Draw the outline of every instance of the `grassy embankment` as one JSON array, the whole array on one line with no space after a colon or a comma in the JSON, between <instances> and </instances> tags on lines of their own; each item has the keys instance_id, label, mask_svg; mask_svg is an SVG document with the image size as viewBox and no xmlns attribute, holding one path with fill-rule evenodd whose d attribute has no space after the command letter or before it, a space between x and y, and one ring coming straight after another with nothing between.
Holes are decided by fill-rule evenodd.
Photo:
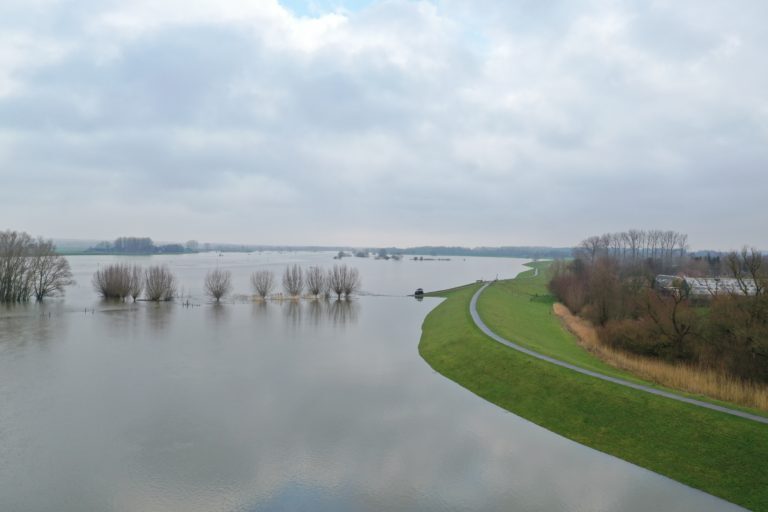
<instances>
[{"instance_id":1,"label":"grassy embankment","mask_svg":"<svg viewBox=\"0 0 768 512\"><path fill-rule=\"evenodd\" d=\"M448 298L425 318L419 352L435 370L480 396L551 431L751 509L768 511L768 427L763 424L663 398L595 379L527 356L497 343L483 335L472 322L469 312L469 301L480 285L471 285L434 294ZM600 361L579 346L551 312L552 302L545 292L543 276L533 279L532 271L520 275L516 280L494 284L480 297L479 310L485 322L499 334L543 352L591 369L627 378L627 374ZM515 287L516 294L503 288Z\"/></svg>"},{"instance_id":2,"label":"grassy embankment","mask_svg":"<svg viewBox=\"0 0 768 512\"><path fill-rule=\"evenodd\" d=\"M724 384L723 393L716 393L712 389L717 380L710 372L698 372L687 367L678 367L659 361L636 357L610 350L603 346L598 350L594 345L591 352L580 346L577 339L565 329L552 313L553 298L547 290L546 262L532 264L542 270L536 278L531 271L521 274L517 279L502 281L487 289L479 300L478 309L485 323L498 334L539 352L594 371L678 393L693 398L766 416L768 412L759 410L753 406L765 403L764 390L754 389L732 378L720 378L720 384ZM724 401L717 398L729 399Z\"/></svg>"}]
</instances>

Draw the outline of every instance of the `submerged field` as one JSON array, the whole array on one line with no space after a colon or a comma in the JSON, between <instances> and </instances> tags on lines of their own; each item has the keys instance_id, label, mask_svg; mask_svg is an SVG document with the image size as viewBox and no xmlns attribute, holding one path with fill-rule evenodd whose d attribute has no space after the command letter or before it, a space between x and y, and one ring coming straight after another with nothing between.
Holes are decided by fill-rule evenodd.
<instances>
[{"instance_id":1,"label":"submerged field","mask_svg":"<svg viewBox=\"0 0 768 512\"><path fill-rule=\"evenodd\" d=\"M501 345L483 335L472 322L469 312L469 301L480 285L471 285L435 294L447 299L428 315L424 323L419 352L434 369L482 397L510 411L563 436L634 463L694 487L754 510L768 510L768 428L761 424L605 382L532 358ZM479 311L485 322L499 334L542 352L597 371L626 378L627 374L603 363L577 345L551 312L552 302L545 290L543 277L534 278L531 270L513 280L496 283L485 292L479 302Z\"/></svg>"}]
</instances>

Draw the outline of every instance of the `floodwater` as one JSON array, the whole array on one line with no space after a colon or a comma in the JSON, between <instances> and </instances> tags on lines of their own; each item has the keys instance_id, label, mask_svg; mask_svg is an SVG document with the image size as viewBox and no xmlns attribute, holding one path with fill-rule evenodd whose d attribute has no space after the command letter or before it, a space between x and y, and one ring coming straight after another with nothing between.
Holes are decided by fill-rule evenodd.
<instances>
[{"instance_id":1,"label":"floodwater","mask_svg":"<svg viewBox=\"0 0 768 512\"><path fill-rule=\"evenodd\" d=\"M564 439L488 403L434 372L416 352L423 318L440 300L404 297L416 288L446 288L483 278L510 277L522 270L523 260L472 258L425 262L348 259L343 262L360 268L365 294L352 301L253 302L242 297L219 306L208 303L200 292L205 271L216 266L233 270L236 293L248 294L248 274L258 268L282 269L286 262L330 267L334 262L328 253L209 254L129 259L144 264L166 262L177 274L191 305L145 303L118 305L101 303L90 288L90 277L97 267L118 257L70 257L78 282L61 301L5 309L0 316L0 511L181 511L188 512L421 510L612 511L738 510L732 505L635 466Z\"/></svg>"}]
</instances>

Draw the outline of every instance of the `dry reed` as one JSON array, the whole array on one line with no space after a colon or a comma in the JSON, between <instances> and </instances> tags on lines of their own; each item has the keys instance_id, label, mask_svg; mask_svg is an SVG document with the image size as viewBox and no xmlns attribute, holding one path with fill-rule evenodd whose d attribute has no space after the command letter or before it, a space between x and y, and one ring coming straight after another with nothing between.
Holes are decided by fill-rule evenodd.
<instances>
[{"instance_id":1,"label":"dry reed","mask_svg":"<svg viewBox=\"0 0 768 512\"><path fill-rule=\"evenodd\" d=\"M605 345L600 340L594 327L589 321L572 314L564 304L556 303L553 307L553 311L560 319L565 328L575 335L580 345L606 363L618 369L626 371L646 380L668 387L766 411L768 411L768 386L753 383L716 371L687 364L674 364L628 353Z\"/></svg>"}]
</instances>

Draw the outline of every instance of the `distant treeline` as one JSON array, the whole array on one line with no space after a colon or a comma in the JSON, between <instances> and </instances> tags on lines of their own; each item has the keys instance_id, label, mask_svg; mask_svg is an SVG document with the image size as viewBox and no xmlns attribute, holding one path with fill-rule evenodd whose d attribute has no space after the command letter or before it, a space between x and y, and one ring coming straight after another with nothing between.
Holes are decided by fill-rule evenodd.
<instances>
[{"instance_id":1,"label":"distant treeline","mask_svg":"<svg viewBox=\"0 0 768 512\"><path fill-rule=\"evenodd\" d=\"M574 248L568 247L540 247L536 246L481 247L472 248L462 247L430 246L423 246L403 249L392 248L389 252L399 252L403 254L414 255L449 256L471 256L494 257L506 257L536 259L545 259L568 258L572 256Z\"/></svg>"},{"instance_id":2,"label":"distant treeline","mask_svg":"<svg viewBox=\"0 0 768 512\"><path fill-rule=\"evenodd\" d=\"M87 253L101 254L135 254L139 255L158 254L178 254L188 252L197 252L197 247L196 242L190 241L187 245L173 244L155 245L151 238L145 237L120 237L111 242L107 241L101 242L86 250Z\"/></svg>"},{"instance_id":3,"label":"distant treeline","mask_svg":"<svg viewBox=\"0 0 768 512\"><path fill-rule=\"evenodd\" d=\"M193 239L183 244L176 243L157 245L149 237L120 237L113 241L103 241L89 246L84 252L94 254L167 254L192 253L201 251L240 252L274 251L287 252L303 251L312 252L342 252L345 256L359 253L372 254L387 254L391 257L399 255L454 256L507 257L535 259L555 259L572 257L574 248L568 247L520 246L491 247L421 246L404 248L398 247L380 247L357 248L350 246L304 246L256 245L217 243L199 243ZM59 242L63 253L77 253L83 251L77 241L67 240Z\"/></svg>"}]
</instances>

